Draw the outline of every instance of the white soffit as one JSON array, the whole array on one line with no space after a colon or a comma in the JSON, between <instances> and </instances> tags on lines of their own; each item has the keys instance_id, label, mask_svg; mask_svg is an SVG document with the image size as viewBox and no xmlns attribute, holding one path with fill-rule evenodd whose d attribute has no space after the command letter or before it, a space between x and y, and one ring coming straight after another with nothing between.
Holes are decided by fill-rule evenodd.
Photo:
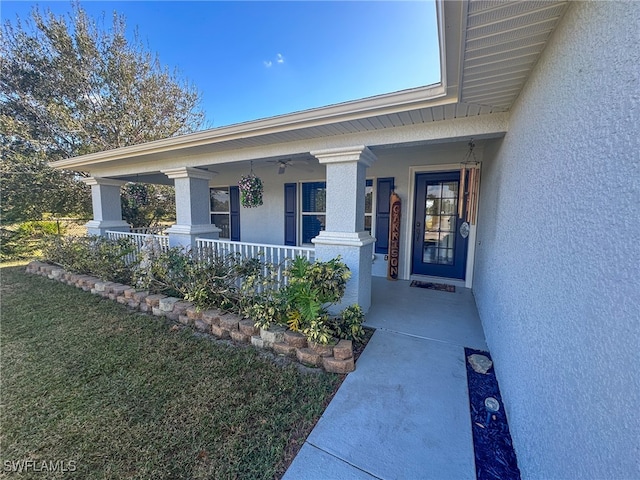
<instances>
[{"instance_id":1,"label":"white soffit","mask_svg":"<svg viewBox=\"0 0 640 480\"><path fill-rule=\"evenodd\" d=\"M490 106L496 111L507 111L519 94L529 74L535 65L549 38L568 6L569 2L549 0L537 1L520 1L471 0L468 5L466 33L461 84L461 102Z\"/></svg>"}]
</instances>

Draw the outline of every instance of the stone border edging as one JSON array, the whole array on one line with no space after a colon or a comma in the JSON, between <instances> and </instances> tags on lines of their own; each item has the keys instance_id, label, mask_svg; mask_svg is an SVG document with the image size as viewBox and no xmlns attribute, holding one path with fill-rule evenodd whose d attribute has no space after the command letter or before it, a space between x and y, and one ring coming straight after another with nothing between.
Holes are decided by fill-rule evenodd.
<instances>
[{"instance_id":1,"label":"stone border edging","mask_svg":"<svg viewBox=\"0 0 640 480\"><path fill-rule=\"evenodd\" d=\"M199 310L191 303L178 298L136 290L130 286L112 282L106 282L92 276L67 272L63 268L40 261L31 261L26 268L27 273L41 275L76 287L127 306L132 309L169 319L191 327L200 332L210 334L219 339L230 339L239 343L250 344L258 348L269 349L277 354L286 356L308 366L319 367L330 373L345 374L355 370L352 340L341 340L334 346L317 344L309 341L300 333L291 331L281 326L274 326L267 330L255 328L253 321L231 313L227 313L216 309L203 311Z\"/></svg>"}]
</instances>

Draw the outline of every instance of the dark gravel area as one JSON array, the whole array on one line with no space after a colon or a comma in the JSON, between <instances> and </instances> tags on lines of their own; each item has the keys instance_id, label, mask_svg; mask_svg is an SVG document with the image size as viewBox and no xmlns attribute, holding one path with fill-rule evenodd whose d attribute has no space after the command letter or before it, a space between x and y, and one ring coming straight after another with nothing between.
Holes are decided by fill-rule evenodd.
<instances>
[{"instance_id":1,"label":"dark gravel area","mask_svg":"<svg viewBox=\"0 0 640 480\"><path fill-rule=\"evenodd\" d=\"M466 365L474 446L477 480L520 480L520 474L498 385L493 367L485 374L475 372L467 360ZM493 413L487 423L487 410L484 402L487 397L492 397L499 401L499 411ZM474 354L480 354L491 358L489 353L481 351L465 348L465 359Z\"/></svg>"}]
</instances>

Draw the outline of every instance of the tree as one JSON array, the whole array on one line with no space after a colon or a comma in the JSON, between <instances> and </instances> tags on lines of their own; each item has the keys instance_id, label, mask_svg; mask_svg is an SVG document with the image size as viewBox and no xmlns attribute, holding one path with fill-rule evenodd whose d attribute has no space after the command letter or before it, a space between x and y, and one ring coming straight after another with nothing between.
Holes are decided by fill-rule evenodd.
<instances>
[{"instance_id":1,"label":"tree","mask_svg":"<svg viewBox=\"0 0 640 480\"><path fill-rule=\"evenodd\" d=\"M136 34L132 42L127 41L125 17L114 13L110 28L99 27L78 4L72 4L72 13L67 17L57 17L48 11L43 14L36 6L27 22L4 22L0 47L3 67L0 71L0 146L3 158L0 173L2 181L2 200L0 210L4 221L40 218L44 212L62 214L87 212L90 204L88 189L79 179L82 175L76 172L54 171L46 164L51 161L136 144L195 131L202 126L204 119L199 91L161 65L158 59L144 49ZM144 198L153 198L155 194L150 193ZM154 193L163 187L154 186Z\"/></svg>"},{"instance_id":2,"label":"tree","mask_svg":"<svg viewBox=\"0 0 640 480\"><path fill-rule=\"evenodd\" d=\"M145 227L156 223L175 212L175 199L174 190L165 186L151 185L147 185L136 183L131 183L124 185L121 191L121 201L123 218L132 225Z\"/></svg>"}]
</instances>

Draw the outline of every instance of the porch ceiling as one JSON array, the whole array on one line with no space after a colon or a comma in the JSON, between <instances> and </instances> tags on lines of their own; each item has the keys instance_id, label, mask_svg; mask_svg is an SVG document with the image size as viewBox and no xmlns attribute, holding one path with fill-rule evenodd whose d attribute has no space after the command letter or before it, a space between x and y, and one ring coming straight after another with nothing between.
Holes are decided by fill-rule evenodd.
<instances>
[{"instance_id":1,"label":"porch ceiling","mask_svg":"<svg viewBox=\"0 0 640 480\"><path fill-rule=\"evenodd\" d=\"M492 111L507 111L516 99L535 65L548 40L569 5L569 1L552 1L548 0L536 1L508 2L491 0L469 1L467 11L463 58L463 65L461 73L461 101L478 105L491 106Z\"/></svg>"}]
</instances>

